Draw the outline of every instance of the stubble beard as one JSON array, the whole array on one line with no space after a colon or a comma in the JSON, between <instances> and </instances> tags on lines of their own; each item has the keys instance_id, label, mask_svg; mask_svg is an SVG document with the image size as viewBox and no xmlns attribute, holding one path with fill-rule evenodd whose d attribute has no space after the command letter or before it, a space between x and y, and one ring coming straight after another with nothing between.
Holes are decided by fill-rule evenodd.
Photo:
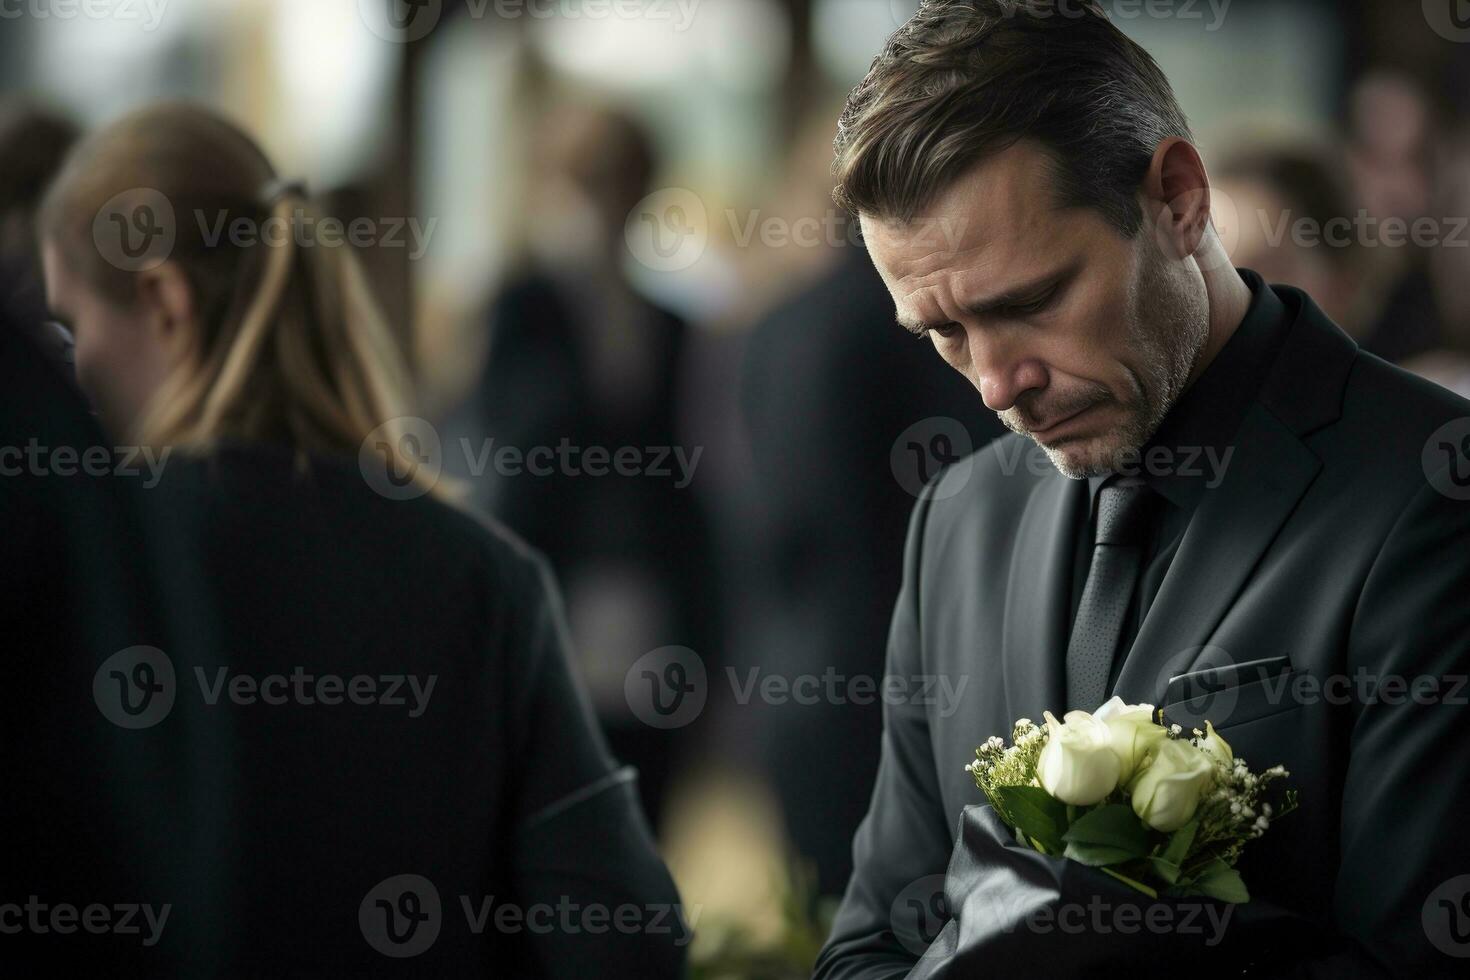
<instances>
[{"instance_id":1,"label":"stubble beard","mask_svg":"<svg viewBox=\"0 0 1470 980\"><path fill-rule=\"evenodd\" d=\"M1138 368L1128 374L1133 387L1126 401L1110 399L1124 408L1122 420L1101 435L1041 447L1057 470L1072 480L1117 472L1125 463L1136 463L1142 450L1182 395L1194 366L1206 344L1209 331L1208 300L1170 275L1160 254L1151 248L1141 273L1128 289L1128 347L1136 356ZM1002 419L1012 429L1011 420Z\"/></svg>"}]
</instances>

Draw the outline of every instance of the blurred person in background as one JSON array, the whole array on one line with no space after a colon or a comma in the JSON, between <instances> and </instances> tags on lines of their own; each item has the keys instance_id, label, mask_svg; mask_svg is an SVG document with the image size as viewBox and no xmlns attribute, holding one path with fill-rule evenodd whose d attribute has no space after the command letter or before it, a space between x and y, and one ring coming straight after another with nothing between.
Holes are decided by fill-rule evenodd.
<instances>
[{"instance_id":1,"label":"blurred person in background","mask_svg":"<svg viewBox=\"0 0 1470 980\"><path fill-rule=\"evenodd\" d=\"M488 363L466 406L457 411L476 450L518 449L526 464L482 482L491 512L545 553L566 589L569 618L597 710L615 752L639 769L646 808L658 824L680 734L649 727L631 712L623 689L628 670L639 657L659 647L678 644L706 654L716 634L712 597L716 594L705 520L676 450L697 467L697 449L680 445L679 382L689 328L681 319L638 294L624 271L625 225L629 214L648 191L658 168L653 144L640 124L619 111L565 101L539 119L532 141L531 187L527 193L525 254L491 303ZM650 468L628 474L606 466L602 475L585 472L584 454L594 448L612 455L631 447ZM576 452L563 464L560 447ZM539 474L529 465L542 453Z\"/></svg>"},{"instance_id":2,"label":"blurred person in background","mask_svg":"<svg viewBox=\"0 0 1470 980\"><path fill-rule=\"evenodd\" d=\"M1239 229L1230 257L1236 265L1257 271L1266 282L1292 284L1317 299L1324 312L1352 336L1361 337L1369 311L1361 310L1362 255L1349 224L1352 214L1343 177L1332 165L1326 152L1307 146L1261 146L1229 155L1216 171L1212 188L1220 192L1214 202L1216 218L1226 236ZM1231 214L1220 214L1226 201Z\"/></svg>"},{"instance_id":3,"label":"blurred person in background","mask_svg":"<svg viewBox=\"0 0 1470 980\"><path fill-rule=\"evenodd\" d=\"M27 331L52 361L69 362L71 340L47 321L45 297L35 240L34 215L43 194L79 133L74 125L63 116L22 101L0 101L0 313L4 313L15 329Z\"/></svg>"},{"instance_id":4,"label":"blurred person in background","mask_svg":"<svg viewBox=\"0 0 1470 980\"><path fill-rule=\"evenodd\" d=\"M158 953L183 958L193 973L381 975L412 953L414 969L445 975L677 977L684 967L676 894L637 805L634 773L614 764L571 669L558 592L543 560L511 535L420 491L412 441L391 422L402 414L403 372L361 273L344 245L306 237L315 212L301 188L281 181L257 145L231 124L203 109L169 104L131 115L82 142L47 195L39 223L49 305L75 332L78 376L113 432L174 454L145 503L167 547L164 595L186 641L165 652L177 681L178 713L156 727L187 760L192 783L175 805L193 814L191 840L207 854L207 871L194 866ZM677 924L664 932L477 928L463 910L488 901L521 907L636 907ZM284 679L302 675L374 687L366 699L308 684L283 697ZM93 228L95 217L120 214L119 250ZM259 699L228 696L242 676L259 680ZM182 842L142 858L165 866L180 859ZM256 231L211 242L208 229L240 224ZM136 188L155 188L172 210L169 218ZM149 255L147 242L171 229L172 246Z\"/></svg>"},{"instance_id":5,"label":"blurred person in background","mask_svg":"<svg viewBox=\"0 0 1470 980\"><path fill-rule=\"evenodd\" d=\"M958 457L1005 432L961 378L894 322L890 298L865 249L855 219L842 214L826 251L826 269L759 318L747 342L740 382L742 415L753 464L756 526L748 539L751 608L741 667L787 677L822 676L831 669L846 683L857 677L881 681L892 596L900 585L904 530L925 476L896 441L915 432L927 460L935 437L953 439L949 452ZM879 755L882 705L841 695L809 702L752 703L762 716L751 728L758 741L758 759L778 794L792 844L799 855L815 864L819 895L840 895L852 870L851 838L867 809ZM830 190L831 112L826 112L816 138L824 187Z\"/></svg>"},{"instance_id":6,"label":"blurred person in background","mask_svg":"<svg viewBox=\"0 0 1470 980\"><path fill-rule=\"evenodd\" d=\"M1429 250L1413 243L1409 233L1416 219L1431 215L1433 108L1420 87L1401 73L1373 70L1356 81L1349 94L1346 154L1354 215L1361 209L1370 221L1359 245L1363 253L1359 332L1353 335L1361 347L1391 362L1398 363L1440 346L1442 327L1428 274ZM1389 220L1403 225L1392 237L1384 229Z\"/></svg>"},{"instance_id":7,"label":"blurred person in background","mask_svg":"<svg viewBox=\"0 0 1470 980\"><path fill-rule=\"evenodd\" d=\"M1470 250L1469 233L1461 224L1457 244L1436 248L1430 258L1429 272L1444 325L1440 345L1408 360L1405 367L1470 399ZM1462 119L1442 140L1435 169L1437 176L1435 192L1436 212L1463 222L1470 213L1470 123Z\"/></svg>"}]
</instances>

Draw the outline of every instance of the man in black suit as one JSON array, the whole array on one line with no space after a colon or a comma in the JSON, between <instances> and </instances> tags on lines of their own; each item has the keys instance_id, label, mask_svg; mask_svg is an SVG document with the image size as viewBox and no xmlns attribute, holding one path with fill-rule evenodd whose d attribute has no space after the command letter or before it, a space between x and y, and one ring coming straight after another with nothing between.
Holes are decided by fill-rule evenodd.
<instances>
[{"instance_id":1,"label":"man in black suit","mask_svg":"<svg viewBox=\"0 0 1470 980\"><path fill-rule=\"evenodd\" d=\"M958 705L889 703L873 804L854 842L855 869L817 977L967 976L1027 971L1055 978L1172 965L1282 976L1449 975L1470 951L1470 848L1459 821L1470 808L1470 741L1457 731L1470 652L1470 404L1360 351L1303 293L1234 268L1210 222L1210 182L1167 81L1152 60L1089 4L1002 0L931 1L893 39L848 103L838 138L838 199L856 211L902 324L926 336L1014 432L944 471L929 485L910 522L903 582L890 631L888 673L904 678L949 677ZM1112 695L1156 706L1187 727L1208 718L1254 770L1283 763L1302 806L1247 849L1239 868L1253 895L1249 905L1198 907L1218 925L1212 941L1111 913L1144 900L1090 869L1016 846L964 769L979 743L1047 710L1094 709ZM1056 928L1081 908L1083 929Z\"/></svg>"}]
</instances>

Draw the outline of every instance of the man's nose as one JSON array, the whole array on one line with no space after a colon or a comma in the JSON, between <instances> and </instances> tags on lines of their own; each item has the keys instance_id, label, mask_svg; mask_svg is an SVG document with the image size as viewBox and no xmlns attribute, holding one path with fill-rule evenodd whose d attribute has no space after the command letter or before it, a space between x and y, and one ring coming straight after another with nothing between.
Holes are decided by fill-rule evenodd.
<instances>
[{"instance_id":1,"label":"man's nose","mask_svg":"<svg viewBox=\"0 0 1470 980\"><path fill-rule=\"evenodd\" d=\"M1024 358L992 356L976 365L975 382L984 403L990 410L1000 413L1013 408L1022 394L1029 390L1045 388L1048 374L1040 361L1029 357Z\"/></svg>"}]
</instances>

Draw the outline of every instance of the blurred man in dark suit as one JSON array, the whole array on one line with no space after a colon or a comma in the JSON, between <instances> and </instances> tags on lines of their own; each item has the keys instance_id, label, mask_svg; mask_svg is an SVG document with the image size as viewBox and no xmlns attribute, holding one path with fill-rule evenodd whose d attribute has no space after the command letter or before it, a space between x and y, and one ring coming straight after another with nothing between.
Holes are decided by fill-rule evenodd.
<instances>
[{"instance_id":1,"label":"blurred man in dark suit","mask_svg":"<svg viewBox=\"0 0 1470 980\"><path fill-rule=\"evenodd\" d=\"M618 110L565 104L544 114L532 150L534 172L526 253L491 303L489 357L475 391L458 415L472 446L492 465L508 447L527 464L473 474L477 501L548 557L565 587L571 631L583 653L581 667L614 752L640 769L644 804L656 825L680 740L677 733L647 726L629 710L623 680L638 657L670 643L708 651L717 635L706 523L690 481L697 473L697 449L680 445L679 390L689 326L639 293L625 273L624 222L657 173L653 142L639 123ZM581 461L632 450L647 466L594 469ZM676 461L693 459L687 470Z\"/></svg>"},{"instance_id":2,"label":"blurred man in dark suit","mask_svg":"<svg viewBox=\"0 0 1470 980\"><path fill-rule=\"evenodd\" d=\"M69 364L71 338L48 321L35 234L35 214L47 185L56 174L79 133L68 119L22 101L0 101L0 312L9 318L12 328L28 333L50 359Z\"/></svg>"},{"instance_id":3,"label":"blurred man in dark suit","mask_svg":"<svg viewBox=\"0 0 1470 980\"><path fill-rule=\"evenodd\" d=\"M815 861L820 894L839 894L851 872L851 836L866 809L878 757L882 705L877 697L849 697L847 683L855 678L881 679L890 597L899 585L903 532L918 489L938 468L1001 434L1001 425L958 376L893 322L890 299L853 227L854 241L838 247L835 266L821 279L766 315L750 339L743 366L742 405L756 473L758 530L752 539L756 630L746 665L786 677L821 676L831 668L842 676L836 697L761 707L761 759L774 778L796 850Z\"/></svg>"}]
</instances>

